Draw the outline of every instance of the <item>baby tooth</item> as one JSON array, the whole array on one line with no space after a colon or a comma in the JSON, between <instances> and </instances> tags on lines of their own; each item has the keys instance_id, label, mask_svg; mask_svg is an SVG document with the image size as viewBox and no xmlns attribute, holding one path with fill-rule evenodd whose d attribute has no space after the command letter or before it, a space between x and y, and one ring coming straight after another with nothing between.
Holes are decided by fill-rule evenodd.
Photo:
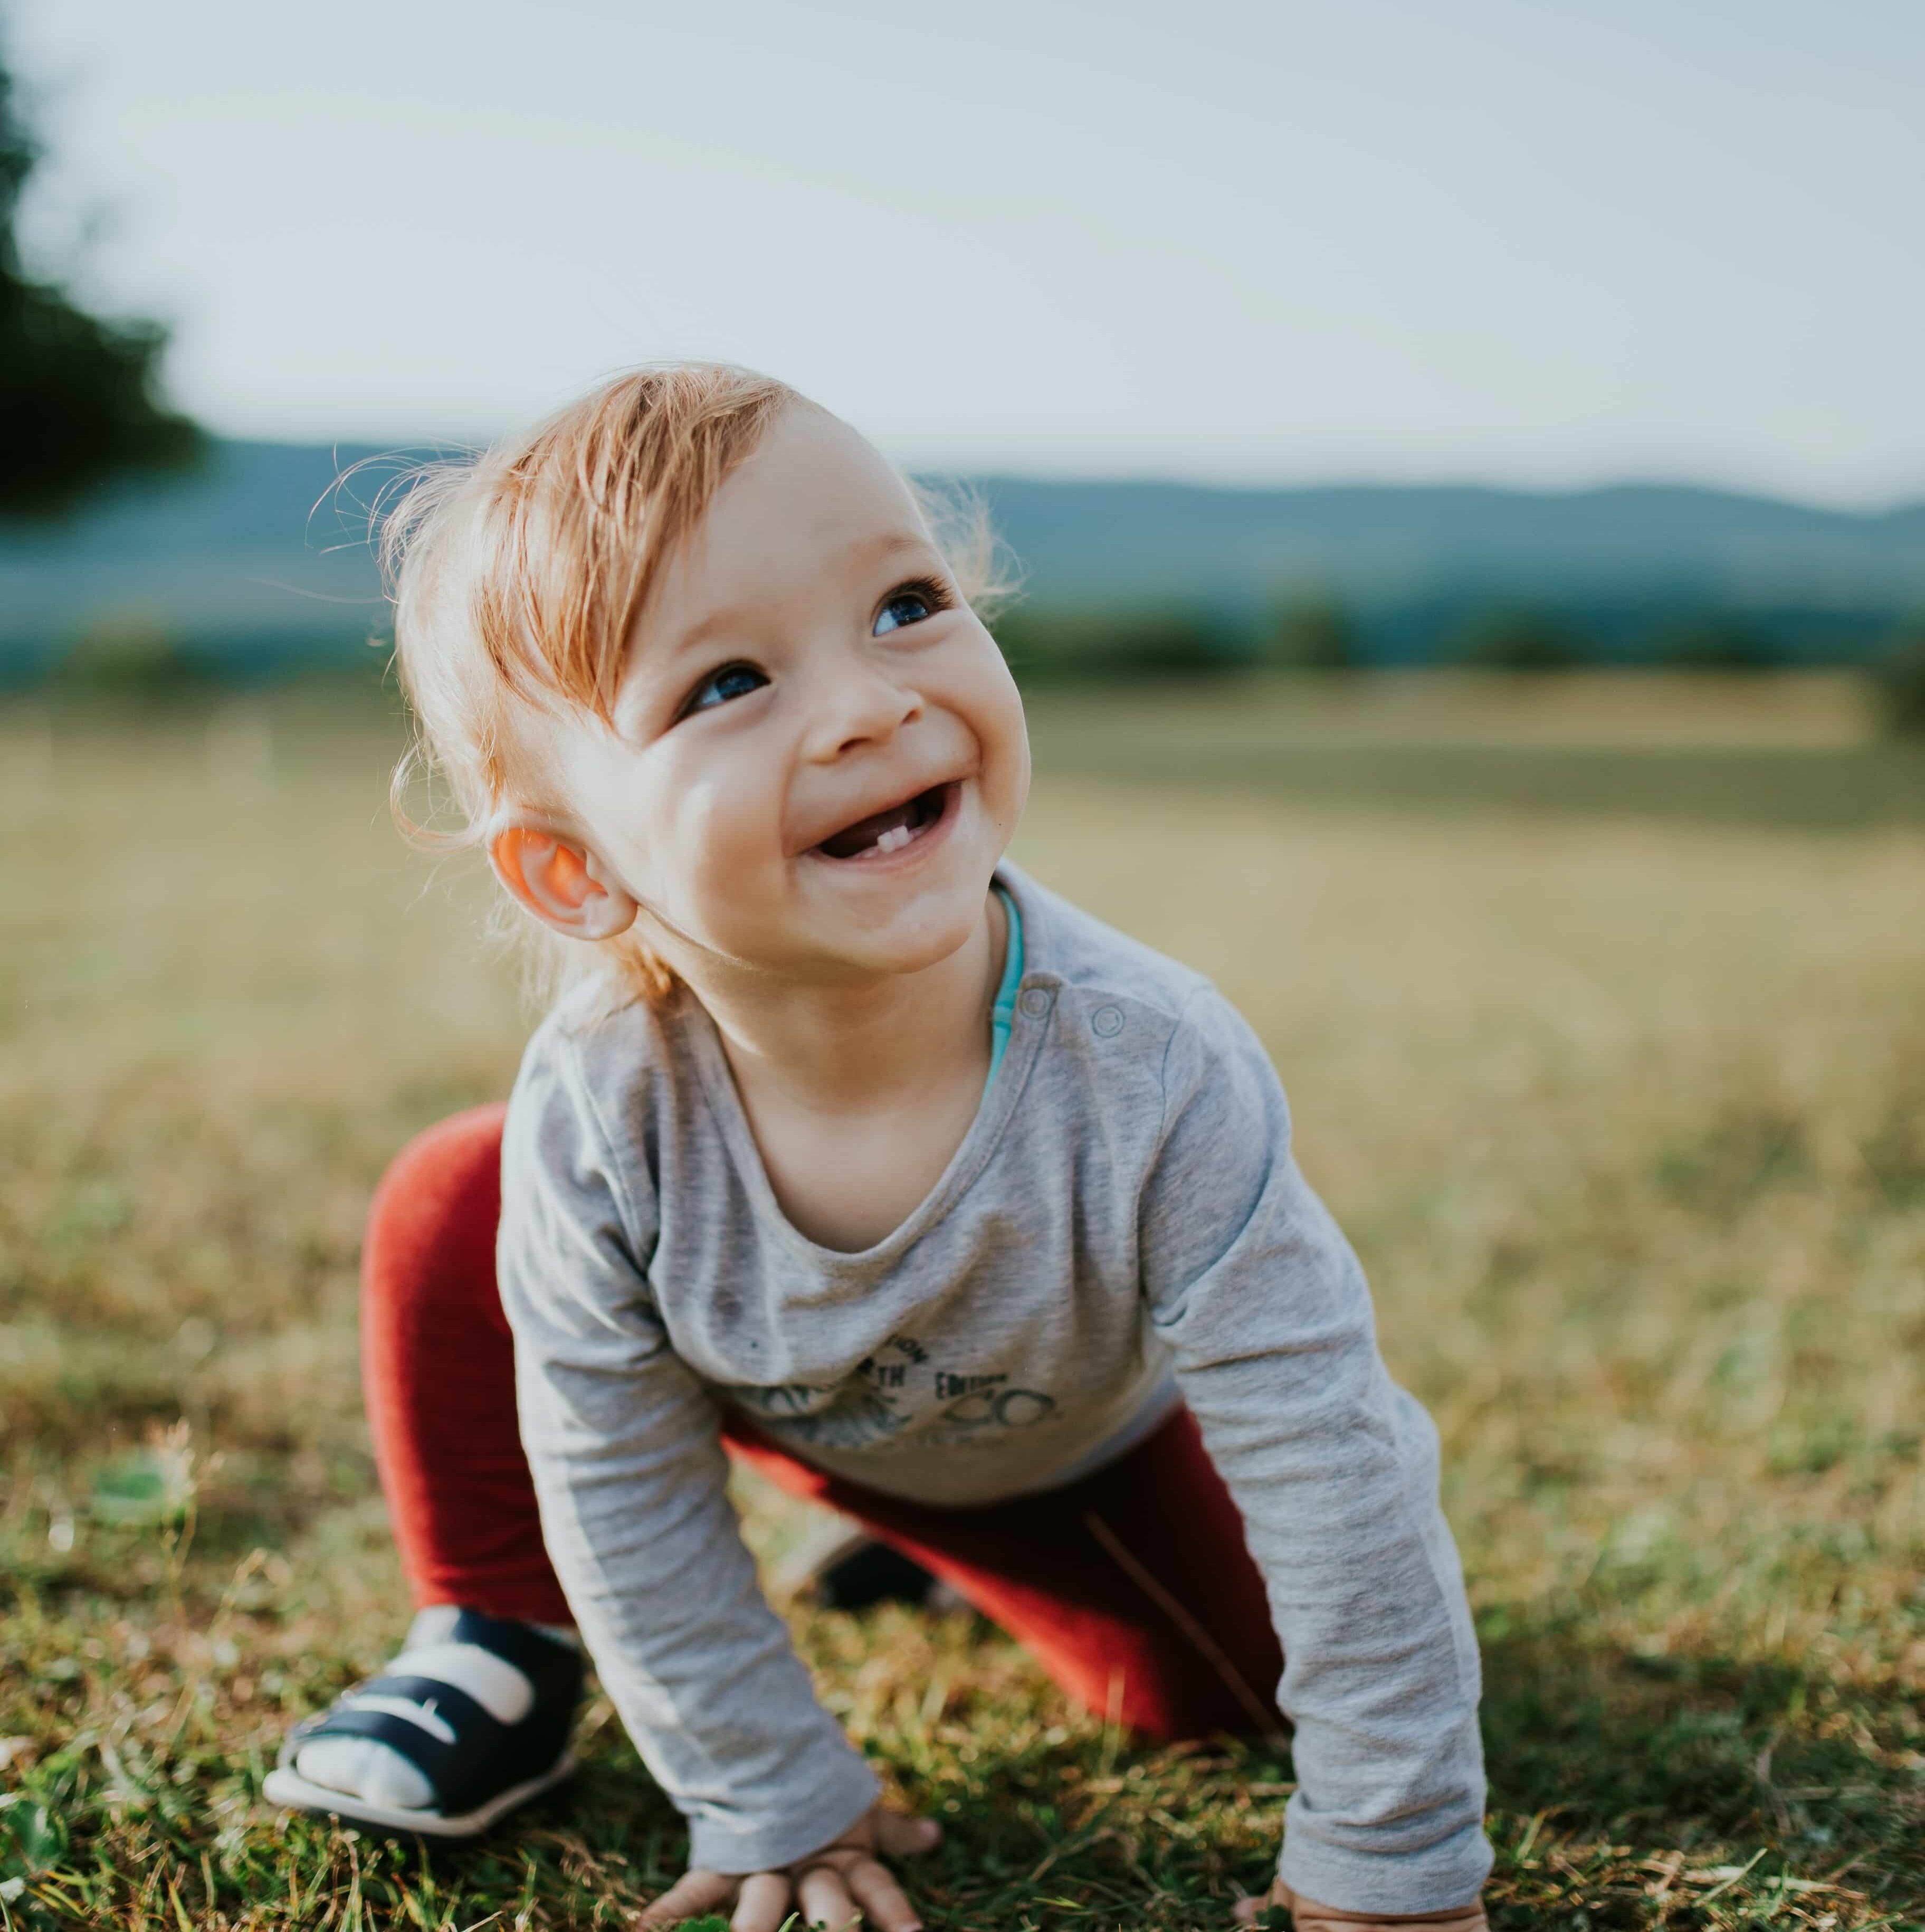
<instances>
[{"instance_id":1,"label":"baby tooth","mask_svg":"<svg viewBox=\"0 0 1925 1932\"><path fill-rule=\"evenodd\" d=\"M907 826L899 826L890 829L879 836L876 842L877 850L886 853L892 851L910 842L912 834Z\"/></svg>"}]
</instances>

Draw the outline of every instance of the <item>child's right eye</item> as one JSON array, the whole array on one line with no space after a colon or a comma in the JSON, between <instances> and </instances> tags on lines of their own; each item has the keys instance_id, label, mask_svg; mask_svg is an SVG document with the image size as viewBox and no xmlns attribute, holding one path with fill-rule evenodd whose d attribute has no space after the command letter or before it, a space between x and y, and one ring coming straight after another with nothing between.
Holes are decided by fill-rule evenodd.
<instances>
[{"instance_id":1,"label":"child's right eye","mask_svg":"<svg viewBox=\"0 0 1925 1932\"><path fill-rule=\"evenodd\" d=\"M766 675L752 664L731 663L709 674L691 692L678 716L682 717L721 705L763 687L770 682Z\"/></svg>"}]
</instances>

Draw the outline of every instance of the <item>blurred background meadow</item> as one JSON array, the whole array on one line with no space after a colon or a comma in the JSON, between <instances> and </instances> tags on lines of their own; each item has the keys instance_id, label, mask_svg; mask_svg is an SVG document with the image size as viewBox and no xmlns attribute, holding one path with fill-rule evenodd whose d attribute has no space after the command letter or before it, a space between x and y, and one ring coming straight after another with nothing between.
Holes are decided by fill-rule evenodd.
<instances>
[{"instance_id":1,"label":"blurred background meadow","mask_svg":"<svg viewBox=\"0 0 1925 1932\"><path fill-rule=\"evenodd\" d=\"M598 1700L577 1785L469 1850L393 1845L264 1810L258 1787L286 1726L379 1664L406 1622L356 1386L355 1268L368 1191L410 1133L506 1089L530 1024L476 867L410 854L386 820L385 778L405 740L367 532L384 483L648 354L709 352L775 368L987 508L1021 589L995 626L1026 694L1039 776L1017 858L1100 915L1213 976L1260 1029L1292 1094L1303 1160L1369 1268L1392 1369L1432 1408L1486 1656L1498 1926L1865 1928L1925 1923L1925 405L1916 377L1922 28L1897 4L1459 8L1450 25L1407 6L1015 10L737 5L696 22L655 9L343 6L334 32L200 0L182 10L13 8L0 117L0 1926L612 1927L679 1868L679 1827ZM1155 1754L1061 1701L1011 1646L967 1616L830 1615L790 1606L823 1694L902 1796L949 1827L916 1894L934 1932L1222 1925L1273 1858L1288 1755L1230 1742ZM773 1565L811 1526L749 1489L745 1531Z\"/></svg>"}]
</instances>

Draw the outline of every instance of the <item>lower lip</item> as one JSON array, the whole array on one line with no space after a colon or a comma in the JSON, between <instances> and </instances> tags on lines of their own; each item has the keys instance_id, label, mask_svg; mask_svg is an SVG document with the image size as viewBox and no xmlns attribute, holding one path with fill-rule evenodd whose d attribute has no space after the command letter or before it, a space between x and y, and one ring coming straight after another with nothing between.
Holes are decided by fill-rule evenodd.
<instances>
[{"instance_id":1,"label":"lower lip","mask_svg":"<svg viewBox=\"0 0 1925 1932\"><path fill-rule=\"evenodd\" d=\"M865 874L907 868L946 838L960 813L961 784L952 781L940 788L940 806L938 815L907 843L886 853L872 849L865 854L847 859L834 859L813 848L805 855L841 874Z\"/></svg>"}]
</instances>

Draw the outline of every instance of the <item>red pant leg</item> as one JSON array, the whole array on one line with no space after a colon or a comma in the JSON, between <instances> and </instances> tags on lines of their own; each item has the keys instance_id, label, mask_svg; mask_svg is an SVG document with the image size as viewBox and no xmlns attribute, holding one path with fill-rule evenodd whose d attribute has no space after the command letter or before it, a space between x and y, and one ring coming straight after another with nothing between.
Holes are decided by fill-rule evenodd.
<instances>
[{"instance_id":1,"label":"red pant leg","mask_svg":"<svg viewBox=\"0 0 1925 1932\"><path fill-rule=\"evenodd\" d=\"M533 1485L518 1436L511 1338L496 1289L494 1250L500 1200L500 1145L505 1108L491 1105L453 1116L409 1143L386 1172L370 1205L363 1258L362 1343L364 1396L379 1469L409 1584L417 1605L454 1603L499 1616L550 1624L573 1621L544 1548Z\"/></svg>"},{"instance_id":2,"label":"red pant leg","mask_svg":"<svg viewBox=\"0 0 1925 1932\"><path fill-rule=\"evenodd\" d=\"M787 1491L826 1504L859 1520L943 1580L1030 1650L1060 1688L1085 1706L1159 1740L1280 1730L1274 1697L1283 1663L1261 1575L1248 1552L1243 1523L1187 1412L1180 1412L1132 1452L1090 1476L1060 1490L973 1509L937 1509L883 1496L804 1466L744 1432L729 1447Z\"/></svg>"}]
</instances>

